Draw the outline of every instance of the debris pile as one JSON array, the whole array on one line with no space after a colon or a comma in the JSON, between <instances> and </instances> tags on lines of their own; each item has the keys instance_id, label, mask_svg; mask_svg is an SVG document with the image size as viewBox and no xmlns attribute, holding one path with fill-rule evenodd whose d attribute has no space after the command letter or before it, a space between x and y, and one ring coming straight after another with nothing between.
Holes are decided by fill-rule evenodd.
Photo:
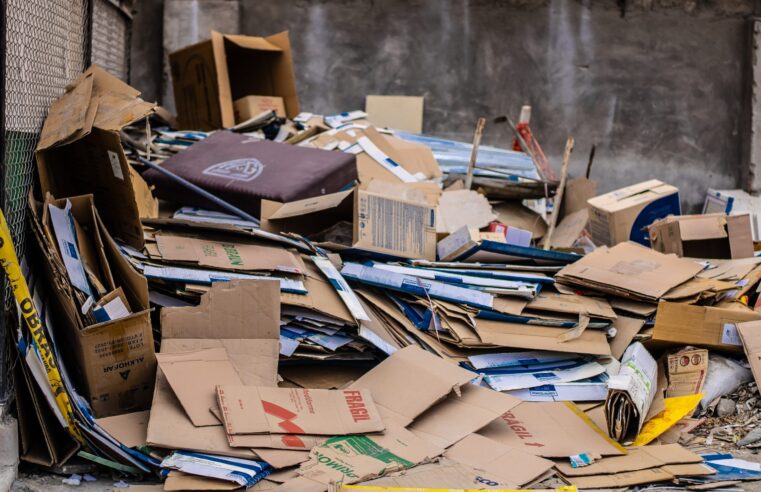
<instances>
[{"instance_id":1,"label":"debris pile","mask_svg":"<svg viewBox=\"0 0 761 492\"><path fill-rule=\"evenodd\" d=\"M213 33L210 40L171 54L179 123L132 88L93 65L51 107L37 150L40 189L28 196L32 246L19 264L7 224L1 223L0 253L18 305L16 388L23 460L58 471L76 456L132 482L153 481L158 489L315 491L396 488L509 489L546 487L625 488L663 482L686 488L709 488L759 478L761 469L726 453L735 446L761 447L757 386L761 373L760 258L755 256L750 213L681 215L678 188L654 179L599 195L590 176L568 179L568 161L575 142L569 138L559 175L544 155L524 109L517 125L505 116L507 149L479 145L485 122L479 120L473 145L419 134L423 101L374 99L367 109L324 116L300 111L287 32L264 38ZM714 207L732 191L709 191L706 204ZM194 77L208 65L213 81Z\"/></svg>"}]
</instances>

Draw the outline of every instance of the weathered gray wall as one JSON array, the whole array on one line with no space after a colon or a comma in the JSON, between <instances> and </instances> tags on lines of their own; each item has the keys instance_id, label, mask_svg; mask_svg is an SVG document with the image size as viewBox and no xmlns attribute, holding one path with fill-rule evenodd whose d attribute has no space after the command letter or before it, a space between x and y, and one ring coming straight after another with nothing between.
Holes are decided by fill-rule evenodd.
<instances>
[{"instance_id":1,"label":"weathered gray wall","mask_svg":"<svg viewBox=\"0 0 761 492\"><path fill-rule=\"evenodd\" d=\"M290 29L302 109L324 113L363 108L365 94L425 95L425 133L469 141L477 117L509 114L516 118L522 103L533 105L533 129L557 169L566 137L573 134L577 142L571 169L573 174L582 173L591 143L598 144L593 175L605 191L654 176L681 187L684 205L693 210L702 202L706 187L730 188L739 186L744 132L744 86L749 35L745 17L750 11L750 0L691 1L687 0L631 0L623 18L615 0L479 0L465 1L423 0L240 0L240 32L262 35ZM485 142L507 144L509 137L505 126L487 126ZM165 16L165 29L179 20L176 9L171 17ZM165 0L178 6L190 0ZM179 27L180 38L189 28Z\"/></svg>"}]
</instances>

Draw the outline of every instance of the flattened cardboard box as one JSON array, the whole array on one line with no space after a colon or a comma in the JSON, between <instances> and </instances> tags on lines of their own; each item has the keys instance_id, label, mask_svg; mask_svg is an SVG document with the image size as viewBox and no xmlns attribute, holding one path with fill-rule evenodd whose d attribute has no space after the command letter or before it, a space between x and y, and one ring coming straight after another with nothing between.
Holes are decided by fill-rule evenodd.
<instances>
[{"instance_id":1,"label":"flattened cardboard box","mask_svg":"<svg viewBox=\"0 0 761 492\"><path fill-rule=\"evenodd\" d=\"M656 180L649 180L601 195L587 200L590 208L590 218L589 225L592 237L596 244L610 246L627 241L633 241L649 247L649 237L645 228L656 220L672 215L680 215L681 211L680 206L678 188Z\"/></svg>"},{"instance_id":2,"label":"flattened cardboard box","mask_svg":"<svg viewBox=\"0 0 761 492\"><path fill-rule=\"evenodd\" d=\"M273 280L235 280L230 282L215 283L207 294L202 295L200 306L162 309L161 317L162 337L162 353L175 354L223 347L244 384L276 386L280 311L278 282ZM147 439L149 444L170 449L184 449L252 459L257 456L249 449L235 448L228 445L223 425L195 427L187 415L163 373L159 369L156 379L156 387L149 420ZM307 453L276 450L268 450L272 452L261 458L275 466L292 466L306 459ZM213 400L213 386L210 391Z\"/></svg>"},{"instance_id":3,"label":"flattened cardboard box","mask_svg":"<svg viewBox=\"0 0 761 492\"><path fill-rule=\"evenodd\" d=\"M233 101L249 95L272 96L283 97L286 115L293 119L300 111L293 67L288 31L265 37L226 35L212 30L210 39L184 48L170 54L169 59L180 127L204 130L213 130L235 126Z\"/></svg>"},{"instance_id":4,"label":"flattened cardboard box","mask_svg":"<svg viewBox=\"0 0 761 492\"><path fill-rule=\"evenodd\" d=\"M502 483L497 476L491 476L486 472L450 459L443 457L431 463L422 464L408 470L384 475L383 477L363 482L358 489L353 486L343 486L337 489L341 492L363 491L368 492L409 492L433 489L437 491L468 490L478 490L484 486L495 487L506 490L515 489L514 482Z\"/></svg>"},{"instance_id":5,"label":"flattened cardboard box","mask_svg":"<svg viewBox=\"0 0 761 492\"><path fill-rule=\"evenodd\" d=\"M92 195L69 198L76 210L88 210L94 218L92 232L100 238L105 261L102 266L108 268L116 284L122 288L134 312L129 316L84 327L79 312L74 303L65 269L58 255L51 252L57 251L40 229L37 234L43 249L48 252L48 261L42 262L49 284L58 287L52 290L53 308L59 325L67 334L60 339L72 349L65 356L75 357L76 363L70 365L77 369L95 416L104 417L145 409L150 405L156 369L153 335L150 317L147 282L122 255L118 247L106 230L92 203Z\"/></svg>"},{"instance_id":6,"label":"flattened cardboard box","mask_svg":"<svg viewBox=\"0 0 761 492\"><path fill-rule=\"evenodd\" d=\"M577 338L563 342L560 337L569 332L567 328L544 327L537 331L533 325L495 321L484 319L477 319L475 330L482 341L499 347L503 347L575 353L597 355L611 355L611 348L604 331L593 329L586 330Z\"/></svg>"},{"instance_id":7,"label":"flattened cardboard box","mask_svg":"<svg viewBox=\"0 0 761 492\"><path fill-rule=\"evenodd\" d=\"M59 198L92 193L103 220L115 237L138 249L144 245L139 209L132 181L132 175L123 150L119 133L122 128L155 112L156 106L139 98L139 92L96 66L92 66L67 88L67 92L53 103L44 124L36 151L36 158L42 194L51 193Z\"/></svg>"},{"instance_id":8,"label":"flattened cardboard box","mask_svg":"<svg viewBox=\"0 0 761 492\"><path fill-rule=\"evenodd\" d=\"M697 306L679 303L661 302L658 306L652 338L652 342L667 342L672 344L693 345L705 348L737 353L741 353L743 349L742 342L737 330L737 323L757 320L761 319L760 314L740 304L735 308L731 308L704 306Z\"/></svg>"},{"instance_id":9,"label":"flattened cardboard box","mask_svg":"<svg viewBox=\"0 0 761 492\"><path fill-rule=\"evenodd\" d=\"M212 240L199 237L160 233L155 235L156 244L163 261L172 262L188 263L209 268L238 271L275 271L293 274L305 274L305 267L300 257L280 246L241 241Z\"/></svg>"},{"instance_id":10,"label":"flattened cardboard box","mask_svg":"<svg viewBox=\"0 0 761 492\"><path fill-rule=\"evenodd\" d=\"M369 389L375 403L385 421L394 420L405 427L436 402L442 399L455 389L474 379L474 374L458 366L454 363L436 356L415 346L410 346L397 351L353 383L347 389Z\"/></svg>"},{"instance_id":11,"label":"flattened cardboard box","mask_svg":"<svg viewBox=\"0 0 761 492\"><path fill-rule=\"evenodd\" d=\"M289 434L338 435L357 434L382 431L385 427L375 406L369 391L357 389L335 390L291 388L273 388L249 386L218 385L216 393L227 433L233 435L244 434Z\"/></svg>"},{"instance_id":12,"label":"flattened cardboard box","mask_svg":"<svg viewBox=\"0 0 761 492\"><path fill-rule=\"evenodd\" d=\"M555 277L559 283L585 287L619 296L637 300L654 302L673 288L693 278L702 270L702 266L696 262L657 252L634 243L620 243L611 248L601 247L577 261L563 268Z\"/></svg>"},{"instance_id":13,"label":"flattened cardboard box","mask_svg":"<svg viewBox=\"0 0 761 492\"><path fill-rule=\"evenodd\" d=\"M300 466L298 471L300 478L323 484L326 491L329 483L342 482L346 484L355 483L395 471L411 468L420 463L431 459L441 454L443 450L417 437L409 431L393 423L388 426L384 434L339 436L333 437L311 451L311 459Z\"/></svg>"},{"instance_id":14,"label":"flattened cardboard box","mask_svg":"<svg viewBox=\"0 0 761 492\"><path fill-rule=\"evenodd\" d=\"M477 433L515 449L519 449L531 454L544 457L563 458L586 452L605 456L626 454L626 449L608 437L606 432L593 423L580 409L570 402L523 402Z\"/></svg>"},{"instance_id":15,"label":"flattened cardboard box","mask_svg":"<svg viewBox=\"0 0 761 492\"><path fill-rule=\"evenodd\" d=\"M681 257L730 259L749 258L754 255L750 216L746 214L728 216L724 214L708 214L704 215L672 216L656 221L648 227L648 231L652 248L657 251L664 253L674 253Z\"/></svg>"},{"instance_id":16,"label":"flattened cardboard box","mask_svg":"<svg viewBox=\"0 0 761 492\"><path fill-rule=\"evenodd\" d=\"M495 479L504 484L510 484L510 488L515 488L525 485L542 476L553 468L554 464L552 461L515 449L483 436L476 434L471 434L451 447L444 453L444 457L472 467L483 472L485 476Z\"/></svg>"}]
</instances>

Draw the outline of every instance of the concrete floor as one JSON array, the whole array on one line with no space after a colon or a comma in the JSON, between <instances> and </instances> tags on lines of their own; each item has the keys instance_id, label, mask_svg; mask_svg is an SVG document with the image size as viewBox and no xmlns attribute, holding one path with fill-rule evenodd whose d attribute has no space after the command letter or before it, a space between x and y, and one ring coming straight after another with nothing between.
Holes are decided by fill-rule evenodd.
<instances>
[{"instance_id":1,"label":"concrete floor","mask_svg":"<svg viewBox=\"0 0 761 492\"><path fill-rule=\"evenodd\" d=\"M125 492L151 492L164 490L162 485L133 484L126 488L114 487L115 480L103 477L94 482L87 482L83 481L79 486L67 485L62 483L63 476L48 474L24 474L22 473L12 486L9 492Z\"/></svg>"}]
</instances>

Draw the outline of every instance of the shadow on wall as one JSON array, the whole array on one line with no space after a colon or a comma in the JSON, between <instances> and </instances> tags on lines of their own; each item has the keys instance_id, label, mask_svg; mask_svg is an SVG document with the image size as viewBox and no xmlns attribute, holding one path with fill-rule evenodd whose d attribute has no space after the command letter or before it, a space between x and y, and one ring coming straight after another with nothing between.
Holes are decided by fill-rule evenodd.
<instances>
[{"instance_id":1,"label":"shadow on wall","mask_svg":"<svg viewBox=\"0 0 761 492\"><path fill-rule=\"evenodd\" d=\"M477 117L509 114L516 118L522 104L533 105L532 125L550 159L558 169L566 136L573 134L577 143L570 174L582 174L592 143L598 144L593 174L603 192L651 177L679 186L686 210L701 206L706 188L733 188L739 185L742 158L744 69L746 48L746 2L720 0L707 7L696 7L695 2L668 2L672 7L660 7L660 1L631 1L623 18L617 2L562 0L544 2L521 0L502 1L368 0L205 1L195 18L182 12L197 1L165 0L164 47L177 46L174 34L206 33L213 23L219 29L260 36L290 29L301 107L308 111L326 113L362 108L366 94L425 95L425 133L470 141ZM506 126L486 126L484 143L507 145L511 138Z\"/></svg>"}]
</instances>

